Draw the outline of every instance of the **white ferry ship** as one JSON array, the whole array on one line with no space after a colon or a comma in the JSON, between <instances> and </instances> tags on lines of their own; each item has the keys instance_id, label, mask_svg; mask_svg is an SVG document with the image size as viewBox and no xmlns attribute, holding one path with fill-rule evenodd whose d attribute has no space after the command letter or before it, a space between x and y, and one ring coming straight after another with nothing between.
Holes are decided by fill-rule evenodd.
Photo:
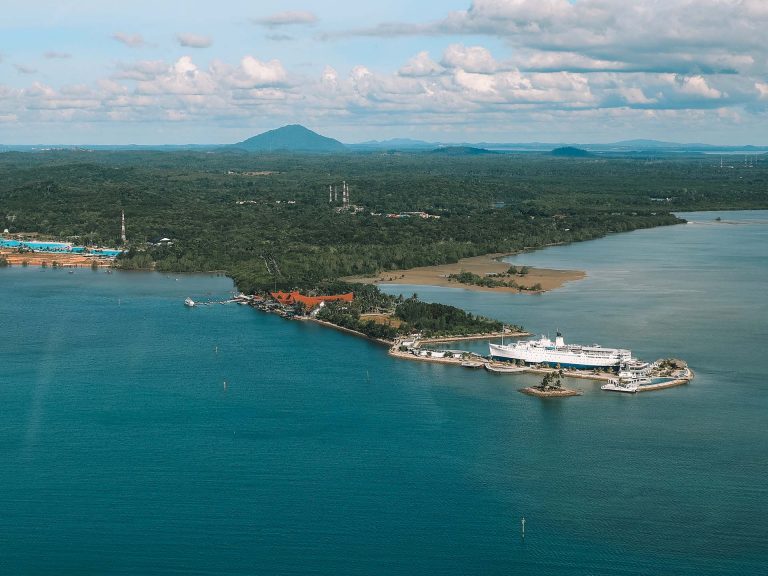
<instances>
[{"instance_id":1,"label":"white ferry ship","mask_svg":"<svg viewBox=\"0 0 768 576\"><path fill-rule=\"evenodd\" d=\"M609 369L618 370L622 364L626 364L636 361L632 358L630 350L622 349L607 348L597 345L585 346L573 344L565 344L562 335L558 332L554 342L545 335L536 340L519 341L508 345L500 344L489 344L491 358L495 360L522 362L526 364L545 364L553 367L585 369Z\"/></svg>"}]
</instances>

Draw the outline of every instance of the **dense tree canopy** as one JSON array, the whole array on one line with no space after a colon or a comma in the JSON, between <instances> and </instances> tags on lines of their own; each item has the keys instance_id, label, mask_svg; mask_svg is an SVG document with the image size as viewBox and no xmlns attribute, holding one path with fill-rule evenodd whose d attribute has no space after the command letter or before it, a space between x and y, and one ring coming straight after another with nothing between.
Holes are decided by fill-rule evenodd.
<instances>
[{"instance_id":1,"label":"dense tree canopy","mask_svg":"<svg viewBox=\"0 0 768 576\"><path fill-rule=\"evenodd\" d=\"M712 157L607 158L561 159L539 154L505 154L442 157L425 153L365 153L332 155L250 154L224 150L215 152L97 152L64 150L35 153L0 153L0 215L11 232L34 232L87 244L118 244L121 208L125 210L130 251L119 261L123 267L182 271L225 270L244 291L314 286L348 275L456 261L464 257L595 238L610 233L678 222L670 210L768 207L768 170L761 165L720 169ZM363 208L357 212L340 210L342 180L349 184L352 204ZM386 215L421 211L440 218L420 218L416 213L393 219ZM329 186L338 186L340 200L329 203ZM157 245L158 238L171 238L171 245Z\"/></svg>"}]
</instances>

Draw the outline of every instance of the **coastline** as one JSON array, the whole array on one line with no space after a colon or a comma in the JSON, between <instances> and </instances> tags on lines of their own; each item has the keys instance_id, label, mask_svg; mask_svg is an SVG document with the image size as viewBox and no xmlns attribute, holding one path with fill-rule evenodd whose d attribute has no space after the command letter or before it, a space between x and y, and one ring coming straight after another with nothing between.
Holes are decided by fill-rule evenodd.
<instances>
[{"instance_id":1,"label":"coastline","mask_svg":"<svg viewBox=\"0 0 768 576\"><path fill-rule=\"evenodd\" d=\"M95 261L97 267L111 267L114 260L95 257L89 257L82 255L63 252L28 252L20 253L16 251L8 250L0 250L0 257L4 257L10 266L23 266L25 262L29 266L42 266L44 262L48 266L52 266L55 261L58 267L69 268L75 268L92 267Z\"/></svg>"},{"instance_id":2,"label":"coastline","mask_svg":"<svg viewBox=\"0 0 768 576\"><path fill-rule=\"evenodd\" d=\"M522 277L518 275L509 277L526 289L507 287L487 287L461 283L449 279L448 275L468 272L484 277L490 274L504 274L511 265L500 260L507 256L512 256L517 253L493 253L480 256L465 258L455 263L396 270L380 273L374 276L349 276L340 279L348 282L374 285L391 284L422 285L456 288L474 291L518 293L539 293L556 289L568 282L584 279L587 273L577 270L561 270L530 267L528 273ZM540 290L529 290L538 283Z\"/></svg>"}]
</instances>

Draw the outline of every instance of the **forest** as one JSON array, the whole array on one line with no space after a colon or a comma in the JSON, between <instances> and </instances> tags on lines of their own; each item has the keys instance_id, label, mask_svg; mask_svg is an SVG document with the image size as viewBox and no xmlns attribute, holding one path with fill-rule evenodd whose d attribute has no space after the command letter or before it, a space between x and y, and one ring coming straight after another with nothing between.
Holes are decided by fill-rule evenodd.
<instances>
[{"instance_id":1,"label":"forest","mask_svg":"<svg viewBox=\"0 0 768 576\"><path fill-rule=\"evenodd\" d=\"M243 292L316 287L349 275L457 261L463 257L586 240L612 233L681 222L671 212L684 210L768 208L768 160L763 156L753 163L720 167L718 157L704 155L560 158L538 153L513 153L446 157L427 153L260 154L225 150L168 152L60 150L0 153L0 217L10 233L32 233L86 245L120 246L120 210L126 211L127 251L116 264L121 267L183 272L220 270L232 277ZM350 187L349 207L342 205L342 181ZM419 211L435 217L420 217Z\"/></svg>"}]
</instances>

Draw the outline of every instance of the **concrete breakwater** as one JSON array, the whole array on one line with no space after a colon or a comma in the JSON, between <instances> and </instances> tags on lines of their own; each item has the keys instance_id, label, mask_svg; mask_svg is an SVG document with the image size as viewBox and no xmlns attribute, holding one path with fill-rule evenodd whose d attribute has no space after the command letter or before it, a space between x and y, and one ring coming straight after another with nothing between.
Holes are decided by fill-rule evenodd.
<instances>
[{"instance_id":1,"label":"concrete breakwater","mask_svg":"<svg viewBox=\"0 0 768 576\"><path fill-rule=\"evenodd\" d=\"M694 373L690 368L686 368L685 374L671 381L654 384L651 384L638 387L638 392L644 392L658 390L675 387L687 384L694 378Z\"/></svg>"}]
</instances>

